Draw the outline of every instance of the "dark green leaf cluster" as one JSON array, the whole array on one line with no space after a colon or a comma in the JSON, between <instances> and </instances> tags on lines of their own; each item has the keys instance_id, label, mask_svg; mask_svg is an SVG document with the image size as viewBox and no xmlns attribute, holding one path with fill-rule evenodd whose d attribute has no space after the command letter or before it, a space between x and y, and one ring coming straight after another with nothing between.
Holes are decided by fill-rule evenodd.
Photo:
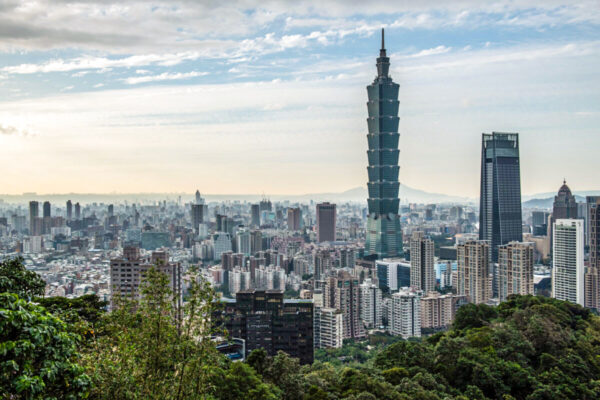
<instances>
[{"instance_id":1,"label":"dark green leaf cluster","mask_svg":"<svg viewBox=\"0 0 600 400\"><path fill-rule=\"evenodd\" d=\"M85 397L91 385L90 379L84 372L84 368L73 362L79 337L68 330L67 325L59 319L49 313L42 307L19 298L18 294L8 293L0 293L0 397L12 399L75 399Z\"/></svg>"},{"instance_id":2,"label":"dark green leaf cluster","mask_svg":"<svg viewBox=\"0 0 600 400\"><path fill-rule=\"evenodd\" d=\"M21 298L26 299L30 299L37 296L43 296L45 291L45 283L41 277L36 273L25 268L22 258L14 258L5 260L0 262L0 293L15 293Z\"/></svg>"}]
</instances>

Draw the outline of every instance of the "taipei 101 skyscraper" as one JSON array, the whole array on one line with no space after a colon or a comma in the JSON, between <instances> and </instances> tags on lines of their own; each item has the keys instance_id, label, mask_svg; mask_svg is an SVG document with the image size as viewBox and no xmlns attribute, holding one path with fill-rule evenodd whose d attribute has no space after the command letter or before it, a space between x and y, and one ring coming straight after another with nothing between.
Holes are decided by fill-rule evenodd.
<instances>
[{"instance_id":1,"label":"taipei 101 skyscraper","mask_svg":"<svg viewBox=\"0 0 600 400\"><path fill-rule=\"evenodd\" d=\"M399 107L398 95L399 91L399 85L393 82L389 74L389 59L386 55L384 39L384 31L382 28L382 41L380 55L377 59L377 76L372 84L367 86L368 98L368 136L368 212L367 231L365 253L380 258L400 256L402 252L402 234L398 212L399 206L399 183L398 179L399 169L398 163L399 157L398 145L399 141L398 127L399 123L398 111Z\"/></svg>"}]
</instances>

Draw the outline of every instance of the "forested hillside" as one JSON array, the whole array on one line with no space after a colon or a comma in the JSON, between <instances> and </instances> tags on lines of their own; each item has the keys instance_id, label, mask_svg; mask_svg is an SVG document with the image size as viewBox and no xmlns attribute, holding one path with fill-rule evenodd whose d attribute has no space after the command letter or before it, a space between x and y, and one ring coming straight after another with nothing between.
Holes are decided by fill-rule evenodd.
<instances>
[{"instance_id":1,"label":"forested hillside","mask_svg":"<svg viewBox=\"0 0 600 400\"><path fill-rule=\"evenodd\" d=\"M374 337L367 342L350 344L342 350L318 351L314 365L300 367L297 361L282 353L269 358L264 351L254 351L245 363L232 363L215 351L210 337L219 332L205 319L217 306L214 293L207 284L196 284L191 288L184 319L178 323L167 282L163 274L151 273L144 289L145 299L135 303L123 301L119 312L104 313L103 304L94 295L72 300L61 298L35 298L44 292L38 277L28 272L18 260L0 263L0 397L10 399L238 399L334 400L339 399L367 400L374 399L600 399L600 318L577 305L542 297L516 296L497 307L468 305L461 308L451 329L419 341L403 341L396 338Z\"/></svg>"}]
</instances>

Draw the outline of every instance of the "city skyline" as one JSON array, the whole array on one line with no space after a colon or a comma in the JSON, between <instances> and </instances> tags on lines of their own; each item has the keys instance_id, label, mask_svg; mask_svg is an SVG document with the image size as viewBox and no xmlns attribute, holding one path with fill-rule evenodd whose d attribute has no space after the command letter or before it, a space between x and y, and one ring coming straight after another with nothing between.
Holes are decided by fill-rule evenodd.
<instances>
[{"instance_id":1,"label":"city skyline","mask_svg":"<svg viewBox=\"0 0 600 400\"><path fill-rule=\"evenodd\" d=\"M592 190L598 161L592 152L600 142L595 131L600 119L597 108L600 80L594 70L600 57L599 31L600 15L592 1L573 5L550 2L543 6L527 2L486 5L467 1L448 5L436 1L417 6L356 3L351 12L338 1L316 7L307 1L288 11L276 3L231 5L237 12L223 13L227 6L157 3L156 8L137 2L126 3L92 2L74 7L66 0L46 15L46 3L23 5L9 3L0 10L0 20L7 29L0 31L0 142L5 150L5 171L0 179L3 193L191 192L199 185L205 193L252 193L297 194L341 191L364 186L368 176L364 170L364 84L373 78L373 57L377 55L379 29L384 26L393 61L391 75L400 84L401 184L427 191L474 198L478 197L479 137L483 131L520 132L522 193L526 194L555 191L564 176L574 190ZM145 29L144 19L155 28Z\"/></svg>"}]
</instances>

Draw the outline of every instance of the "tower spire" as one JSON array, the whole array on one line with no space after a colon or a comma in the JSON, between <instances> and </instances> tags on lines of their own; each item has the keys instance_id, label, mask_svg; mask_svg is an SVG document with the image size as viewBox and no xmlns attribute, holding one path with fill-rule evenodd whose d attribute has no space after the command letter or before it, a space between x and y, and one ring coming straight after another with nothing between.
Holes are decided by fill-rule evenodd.
<instances>
[{"instance_id":1,"label":"tower spire","mask_svg":"<svg viewBox=\"0 0 600 400\"><path fill-rule=\"evenodd\" d=\"M384 28L382 28L381 33L381 46L379 58L377 58L377 64L376 64L378 71L378 78L388 78L389 66L389 59L386 54L385 43L384 32Z\"/></svg>"}]
</instances>

